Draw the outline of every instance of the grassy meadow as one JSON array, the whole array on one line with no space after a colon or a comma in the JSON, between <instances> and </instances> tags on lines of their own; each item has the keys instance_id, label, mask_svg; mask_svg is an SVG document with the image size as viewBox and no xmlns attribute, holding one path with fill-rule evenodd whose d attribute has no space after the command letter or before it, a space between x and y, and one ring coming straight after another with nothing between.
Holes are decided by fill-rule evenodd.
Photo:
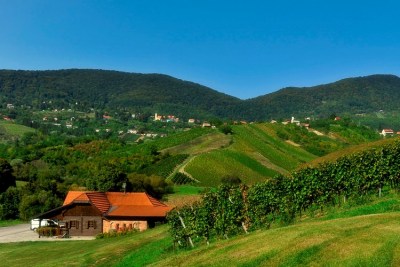
<instances>
[{"instance_id":1,"label":"grassy meadow","mask_svg":"<svg viewBox=\"0 0 400 267\"><path fill-rule=\"evenodd\" d=\"M291 226L256 232L213 243L209 247L205 246L179 253L156 262L153 266L398 266L400 262L400 226L397 222L400 218L400 212L361 216L324 221L317 221L297 224Z\"/></svg>"},{"instance_id":2,"label":"grassy meadow","mask_svg":"<svg viewBox=\"0 0 400 267\"><path fill-rule=\"evenodd\" d=\"M4 266L117 266L304 266L400 266L400 200L397 194L388 194L381 198L373 197L366 204L349 203L341 207L327 209L324 214L314 214L308 213L297 219L297 223L287 226L273 225L271 229L260 230L222 240L212 240L209 245L200 245L188 250L179 250L174 247L166 225L159 226L144 232L131 234L118 237L85 241L59 241L49 242L43 241L0 244L0 257ZM192 188L182 187L182 193L187 192L194 193Z\"/></svg>"},{"instance_id":3,"label":"grassy meadow","mask_svg":"<svg viewBox=\"0 0 400 267\"><path fill-rule=\"evenodd\" d=\"M33 132L36 130L35 129L8 121L1 120L0 123L0 132L1 138L7 140L11 139L15 137L21 138L25 133Z\"/></svg>"}]
</instances>

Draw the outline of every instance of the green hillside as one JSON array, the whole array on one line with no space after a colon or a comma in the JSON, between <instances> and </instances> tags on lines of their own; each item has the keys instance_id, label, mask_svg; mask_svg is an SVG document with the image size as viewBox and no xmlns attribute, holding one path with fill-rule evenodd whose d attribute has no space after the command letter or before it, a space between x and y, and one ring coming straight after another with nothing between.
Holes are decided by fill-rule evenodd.
<instances>
[{"instance_id":1,"label":"green hillside","mask_svg":"<svg viewBox=\"0 0 400 267\"><path fill-rule=\"evenodd\" d=\"M21 125L12 122L6 121L0 121L0 140L4 142L7 141L13 141L17 139L22 137L23 135L27 133L33 132L36 130L35 129Z\"/></svg>"},{"instance_id":2,"label":"green hillside","mask_svg":"<svg viewBox=\"0 0 400 267\"><path fill-rule=\"evenodd\" d=\"M190 251L182 252L177 255L167 255L155 262L152 266L261 266L398 266L400 262L400 228L398 224L400 217L400 212L361 216L333 220L302 223L288 227L259 231L226 240L213 243L208 246L203 246ZM128 266L122 264L118 266Z\"/></svg>"},{"instance_id":3,"label":"green hillside","mask_svg":"<svg viewBox=\"0 0 400 267\"><path fill-rule=\"evenodd\" d=\"M74 69L66 70L42 71L30 71L0 70L0 107L4 108L11 103L16 107L21 107L31 110L73 109L86 112L93 109L97 111L121 114L127 112L148 116L157 112L161 114L173 114L185 120L189 118L202 119L222 118L235 120L262 121L268 121L272 119L286 119L292 116L300 118L308 117L315 118L326 117L333 114L355 118L377 129L384 127L400 127L400 123L395 119L400 112L398 104L400 97L400 78L393 75L373 75L364 77L350 78L327 84L304 88L291 87L282 89L276 92L246 100L242 100L216 91L210 88L194 83L159 74L150 74L130 73L102 70Z\"/></svg>"},{"instance_id":4,"label":"green hillside","mask_svg":"<svg viewBox=\"0 0 400 267\"><path fill-rule=\"evenodd\" d=\"M371 203L353 207L349 206L332 211L331 217L307 218L291 226L256 231L223 240L214 240L208 245L197 246L193 249L183 250L174 249L171 238L166 227L162 226L144 232L118 237L88 241L23 242L17 243L0 244L0 253L4 266L19 266L23 265L38 266L53 266L61 264L67 266L203 266L358 266L398 266L400 262L400 228L398 222L400 218L400 203L397 194L379 199Z\"/></svg>"},{"instance_id":5,"label":"green hillside","mask_svg":"<svg viewBox=\"0 0 400 267\"><path fill-rule=\"evenodd\" d=\"M0 102L4 106L8 103L12 103L16 106L29 106L35 109L40 110L50 108L63 109L76 109L85 111L93 108L97 110L120 111L128 110L132 112L143 112L167 114L173 114L181 118L218 117L226 117L241 100L234 97L223 94L201 85L160 74L150 74L128 73L114 71L74 69L68 70L46 71L24 71L0 70Z\"/></svg>"},{"instance_id":6,"label":"green hillside","mask_svg":"<svg viewBox=\"0 0 400 267\"><path fill-rule=\"evenodd\" d=\"M285 88L273 93L247 100L244 107L248 112L249 116L257 120L261 120L294 116L302 116L311 117L328 116L332 114L349 114L353 116L360 114L373 113L381 111L389 113L393 111L399 112L398 100L400 96L400 78L393 75L372 75L370 76L344 79L333 83L304 88L293 87Z\"/></svg>"},{"instance_id":7,"label":"green hillside","mask_svg":"<svg viewBox=\"0 0 400 267\"><path fill-rule=\"evenodd\" d=\"M167 149L164 151L172 154L179 153L191 155L177 170L193 178L198 186L215 186L219 184L222 177L230 176L239 177L246 185L272 178L278 174L286 174L300 166L315 159L320 156L339 150L352 144L364 143L376 139L372 130L366 131L363 127L355 128L337 125L325 134L319 135L315 134L313 129L308 130L300 126L265 123L256 123L244 125L232 125L233 135L225 135L217 132L203 136Z\"/></svg>"},{"instance_id":8,"label":"green hillside","mask_svg":"<svg viewBox=\"0 0 400 267\"><path fill-rule=\"evenodd\" d=\"M397 140L399 140L400 137L393 137L385 139L384 139L372 142L367 142L365 143L352 146L333 152L324 156L319 157L309 162L304 164L304 166L314 166L314 167L320 164L328 162L333 162L342 157L349 155L369 149L379 148L387 144L390 144Z\"/></svg>"}]
</instances>

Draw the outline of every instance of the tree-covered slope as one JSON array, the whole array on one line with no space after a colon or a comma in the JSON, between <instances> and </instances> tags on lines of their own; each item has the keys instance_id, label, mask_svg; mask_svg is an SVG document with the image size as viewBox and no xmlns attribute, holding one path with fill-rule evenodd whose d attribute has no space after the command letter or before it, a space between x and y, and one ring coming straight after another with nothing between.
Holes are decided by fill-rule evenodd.
<instances>
[{"instance_id":1,"label":"tree-covered slope","mask_svg":"<svg viewBox=\"0 0 400 267\"><path fill-rule=\"evenodd\" d=\"M0 71L0 104L12 103L17 106L28 105L38 109L46 109L48 105L59 108L71 108L77 105L82 108L88 108L115 110L122 110L126 109L135 112L141 112L145 111L172 114L182 117L208 117L212 116L225 117L240 100L198 84L177 79L166 75L156 74L144 74L99 70L69 69L71 70L43 71L20 71L4 70Z\"/></svg>"},{"instance_id":2,"label":"tree-covered slope","mask_svg":"<svg viewBox=\"0 0 400 267\"><path fill-rule=\"evenodd\" d=\"M376 112L381 110L388 111L399 111L400 109L398 102L400 98L400 78L393 75L373 75L371 76L345 79L333 83L305 88L297 88L295 87L285 88L273 93L247 100L244 105L244 109L248 110L248 116L258 120L262 120L276 118L283 118L293 116L305 116L310 117L317 116L328 116L334 113L339 114L349 113L354 115L357 114Z\"/></svg>"},{"instance_id":3,"label":"tree-covered slope","mask_svg":"<svg viewBox=\"0 0 400 267\"><path fill-rule=\"evenodd\" d=\"M242 100L216 91L210 88L194 83L159 74L145 74L100 70L76 69L40 71L30 71L0 70L0 105L4 107L10 103L19 106L23 105L38 109L58 108L87 110L92 108L112 112L126 111L151 114L157 112L163 114L172 114L184 119L190 118L205 119L215 118L256 121L263 121L273 119L284 119L292 116L325 117L334 113L338 115L347 114L351 115L376 112L382 110L386 112L400 112L398 104L400 97L400 78L393 75L375 75L341 80L333 83L305 88L290 87L282 89L276 92L248 100Z\"/></svg>"}]
</instances>

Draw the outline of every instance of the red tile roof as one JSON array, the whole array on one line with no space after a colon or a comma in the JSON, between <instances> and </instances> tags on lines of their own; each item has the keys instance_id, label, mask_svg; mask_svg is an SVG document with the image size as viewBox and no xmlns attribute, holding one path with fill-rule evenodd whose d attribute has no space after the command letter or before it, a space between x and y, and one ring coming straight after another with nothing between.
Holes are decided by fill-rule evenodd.
<instances>
[{"instance_id":1,"label":"red tile roof","mask_svg":"<svg viewBox=\"0 0 400 267\"><path fill-rule=\"evenodd\" d=\"M81 198L83 198L87 197L84 191L69 191L64 201L63 206L67 205L74 201L74 200L78 200L79 197L79 200L84 200ZM89 198L85 199L88 200L88 199Z\"/></svg>"},{"instance_id":2,"label":"red tile roof","mask_svg":"<svg viewBox=\"0 0 400 267\"><path fill-rule=\"evenodd\" d=\"M105 213L109 211L111 205L110 204L105 193L101 192L88 192L90 193L86 193L89 198L91 203L95 206L103 213Z\"/></svg>"},{"instance_id":3,"label":"red tile roof","mask_svg":"<svg viewBox=\"0 0 400 267\"><path fill-rule=\"evenodd\" d=\"M106 216L116 216L123 217L127 216L136 217L165 217L167 212L172 208L145 193L134 193L112 192L108 192L104 193L100 192L73 191L69 191L66 197L63 205L67 205L73 203L90 203L102 212Z\"/></svg>"}]
</instances>

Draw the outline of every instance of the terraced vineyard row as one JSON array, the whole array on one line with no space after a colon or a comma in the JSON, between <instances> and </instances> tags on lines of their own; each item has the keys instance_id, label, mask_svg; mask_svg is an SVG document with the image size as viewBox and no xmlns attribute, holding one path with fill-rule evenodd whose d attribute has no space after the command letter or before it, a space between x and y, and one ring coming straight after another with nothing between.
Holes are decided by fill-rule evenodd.
<instances>
[{"instance_id":1,"label":"terraced vineyard row","mask_svg":"<svg viewBox=\"0 0 400 267\"><path fill-rule=\"evenodd\" d=\"M219 184L222 177L227 176L234 176L239 177L245 184L252 184L256 182L271 178L281 173L286 174L301 164L309 161L317 157L300 148L287 143L276 136L274 126L270 124L253 124L247 125L233 126L233 143L229 147L211 151L198 156L185 167L185 171L200 181L202 186L215 186Z\"/></svg>"}]
</instances>

